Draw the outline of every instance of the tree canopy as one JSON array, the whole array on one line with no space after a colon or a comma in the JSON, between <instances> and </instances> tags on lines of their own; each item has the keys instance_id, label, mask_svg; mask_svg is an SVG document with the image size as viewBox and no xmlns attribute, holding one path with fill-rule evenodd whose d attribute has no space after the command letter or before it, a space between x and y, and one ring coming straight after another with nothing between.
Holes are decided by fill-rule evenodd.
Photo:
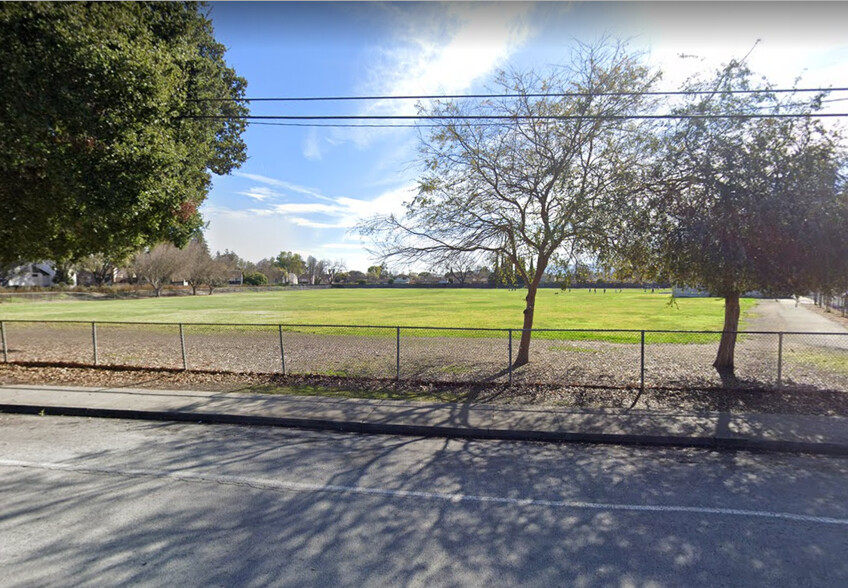
<instances>
[{"instance_id":1,"label":"tree canopy","mask_svg":"<svg viewBox=\"0 0 848 588\"><path fill-rule=\"evenodd\" d=\"M690 96L675 112L689 117L677 119L661 133L661 151L640 199L634 200L625 216L630 220L619 244L628 261L650 276L680 285L699 287L725 299L725 329L714 366L724 375L733 376L735 343L739 320L739 296L752 290L770 294L801 294L818 289L848 288L848 206L841 169L845 161L840 152L838 134L825 128L813 115L820 107L822 98L770 92L768 84L756 85L751 72L741 63L731 62L712 79L690 83L687 89L707 92ZM764 114L789 114L793 117L758 117Z\"/></svg>"},{"instance_id":2,"label":"tree canopy","mask_svg":"<svg viewBox=\"0 0 848 588\"><path fill-rule=\"evenodd\" d=\"M282 251L275 257L274 264L288 274L291 273L298 275L302 274L306 269L306 264L300 254L289 251Z\"/></svg>"},{"instance_id":3,"label":"tree canopy","mask_svg":"<svg viewBox=\"0 0 848 588\"><path fill-rule=\"evenodd\" d=\"M246 160L246 148L242 138L247 108L241 100L247 84L224 61L225 48L214 39L211 22L197 3L146 2L134 3L26 3L0 4L0 160L0 260L35 259L74 261L95 253L128 253L163 240L182 245L203 225L198 208L208 193L212 174L226 174Z\"/></svg>"},{"instance_id":4,"label":"tree canopy","mask_svg":"<svg viewBox=\"0 0 848 588\"><path fill-rule=\"evenodd\" d=\"M422 139L423 172L417 196L407 205L405 216L379 216L361 227L362 234L372 239L381 258L446 265L459 253L493 256L511 269L527 287L522 337L515 363L520 366L528 361L536 292L547 265L557 256L571 256L584 251L594 251L605 240L620 199L626 197L639 164L641 138L635 121L620 118L636 111L657 76L621 44L604 42L577 48L568 64L552 72L502 72L496 79L493 93L508 95L483 101L446 100L423 106L424 114L435 117L433 133Z\"/></svg>"}]
</instances>

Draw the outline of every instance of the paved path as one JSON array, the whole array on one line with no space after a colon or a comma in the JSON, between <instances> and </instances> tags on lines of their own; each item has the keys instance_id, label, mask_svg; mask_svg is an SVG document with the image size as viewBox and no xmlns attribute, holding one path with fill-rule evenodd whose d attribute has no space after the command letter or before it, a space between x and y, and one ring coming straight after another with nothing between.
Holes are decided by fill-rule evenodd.
<instances>
[{"instance_id":1,"label":"paved path","mask_svg":"<svg viewBox=\"0 0 848 588\"><path fill-rule=\"evenodd\" d=\"M748 414L716 412L680 412L602 409L591 410L514 408L481 404L440 404L417 402L189 391L146 390L125 388L107 389L53 386L0 385L0 411L26 413L261 425L353 432L476 439L534 440L689 447L712 447L780 451L802 451L818 453L848 454L848 418L794 415Z\"/></svg>"},{"instance_id":2,"label":"paved path","mask_svg":"<svg viewBox=\"0 0 848 588\"><path fill-rule=\"evenodd\" d=\"M772 331L818 333L833 333L839 335L822 335L796 336L796 341L802 341L815 346L844 350L848 350L848 329L839 324L805 307L809 304L802 303L796 307L794 300L786 299L767 299L761 301L752 312L757 315L747 320L746 331Z\"/></svg>"},{"instance_id":3,"label":"paved path","mask_svg":"<svg viewBox=\"0 0 848 588\"><path fill-rule=\"evenodd\" d=\"M848 334L848 329L829 319L806 308L807 304L802 303L796 307L793 299L764 299L757 305L753 311L757 316L753 317L747 321L747 331L778 331L840 333Z\"/></svg>"}]
</instances>

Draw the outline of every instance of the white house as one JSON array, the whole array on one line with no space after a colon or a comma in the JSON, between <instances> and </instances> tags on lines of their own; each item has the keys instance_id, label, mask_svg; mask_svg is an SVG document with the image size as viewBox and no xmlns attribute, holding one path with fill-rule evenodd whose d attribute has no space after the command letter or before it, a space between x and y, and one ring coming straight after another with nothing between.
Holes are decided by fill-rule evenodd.
<instances>
[{"instance_id":1,"label":"white house","mask_svg":"<svg viewBox=\"0 0 848 588\"><path fill-rule=\"evenodd\" d=\"M10 269L0 280L0 285L7 287L48 287L53 285L53 281L56 271L49 262L38 262L36 263L24 263Z\"/></svg>"}]
</instances>

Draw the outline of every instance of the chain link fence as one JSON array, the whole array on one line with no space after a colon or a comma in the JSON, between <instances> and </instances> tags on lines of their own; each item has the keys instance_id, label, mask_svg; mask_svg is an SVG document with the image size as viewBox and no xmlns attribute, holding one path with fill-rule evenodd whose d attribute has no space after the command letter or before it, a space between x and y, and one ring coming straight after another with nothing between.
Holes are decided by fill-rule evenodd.
<instances>
[{"instance_id":1,"label":"chain link fence","mask_svg":"<svg viewBox=\"0 0 848 588\"><path fill-rule=\"evenodd\" d=\"M519 329L491 329L324 325L185 324L14 320L0 322L4 362L73 364L238 372L320 375L458 383L547 384L566 386L668 388L690 388L719 386L762 387L800 386L848 392L848 333L740 332L735 346L735 381L723 381L712 366L722 333L711 331L557 330L536 328L531 335L530 362L515 367L523 331Z\"/></svg>"}]
</instances>

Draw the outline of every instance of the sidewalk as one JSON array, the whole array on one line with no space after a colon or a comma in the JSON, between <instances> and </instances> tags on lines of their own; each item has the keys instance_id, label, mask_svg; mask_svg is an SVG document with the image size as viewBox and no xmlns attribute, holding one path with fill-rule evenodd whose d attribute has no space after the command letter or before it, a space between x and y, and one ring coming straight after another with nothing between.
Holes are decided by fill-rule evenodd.
<instances>
[{"instance_id":1,"label":"sidewalk","mask_svg":"<svg viewBox=\"0 0 848 588\"><path fill-rule=\"evenodd\" d=\"M693 413L648 411L516 408L481 404L441 404L388 400L341 399L317 397L116 388L101 389L64 386L0 385L0 412L13 413L101 417L275 426L362 433L488 439L720 448L848 455L848 418L797 415L737 414L714 412Z\"/></svg>"}]
</instances>

